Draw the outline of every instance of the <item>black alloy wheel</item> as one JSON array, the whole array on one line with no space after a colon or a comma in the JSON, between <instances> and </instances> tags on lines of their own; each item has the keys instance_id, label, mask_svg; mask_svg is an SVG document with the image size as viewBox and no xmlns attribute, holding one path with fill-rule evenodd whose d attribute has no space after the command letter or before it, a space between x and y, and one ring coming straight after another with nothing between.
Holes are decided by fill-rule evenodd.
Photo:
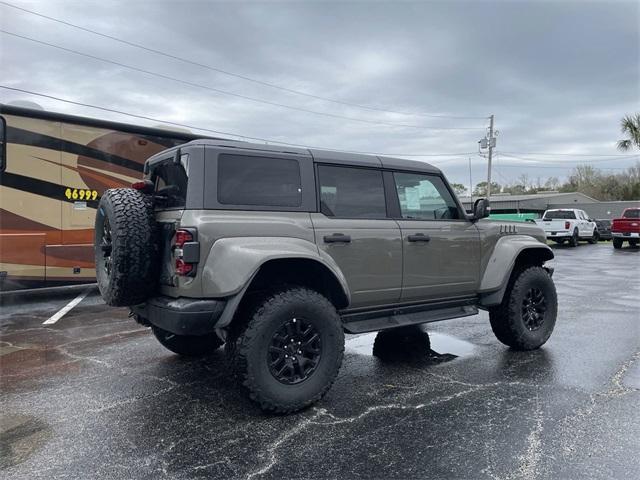
<instances>
[{"instance_id":1,"label":"black alloy wheel","mask_svg":"<svg viewBox=\"0 0 640 480\"><path fill-rule=\"evenodd\" d=\"M306 380L313 374L321 359L322 347L321 338L314 325L301 318L292 318L284 323L273 335L268 351L268 363L271 374L281 383L290 385L300 383Z\"/></svg>"},{"instance_id":2,"label":"black alloy wheel","mask_svg":"<svg viewBox=\"0 0 640 480\"><path fill-rule=\"evenodd\" d=\"M544 322L546 310L547 309L546 302L543 292L538 288L533 287L528 290L523 299L521 310L522 312L522 317L526 327L530 331L534 331L540 328Z\"/></svg>"},{"instance_id":3,"label":"black alloy wheel","mask_svg":"<svg viewBox=\"0 0 640 480\"><path fill-rule=\"evenodd\" d=\"M103 223L102 236L100 242L100 248L102 252L102 257L104 262L104 266L107 277L109 277L111 273L112 265L111 253L112 251L112 234L109 219L105 218Z\"/></svg>"}]
</instances>

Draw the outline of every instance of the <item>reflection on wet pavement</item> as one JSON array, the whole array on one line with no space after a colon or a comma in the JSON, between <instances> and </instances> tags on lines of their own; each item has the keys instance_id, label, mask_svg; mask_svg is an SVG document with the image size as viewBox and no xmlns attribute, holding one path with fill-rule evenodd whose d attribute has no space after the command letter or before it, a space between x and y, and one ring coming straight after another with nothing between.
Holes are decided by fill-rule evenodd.
<instances>
[{"instance_id":1,"label":"reflection on wet pavement","mask_svg":"<svg viewBox=\"0 0 640 480\"><path fill-rule=\"evenodd\" d=\"M407 362L425 365L430 364L437 364L453 360L459 357L471 355L476 347L472 344L463 340L441 333L429 333L426 326L410 326L379 332L374 332L347 338L346 347L347 352L352 352L364 355L372 355L382 361L387 362Z\"/></svg>"}]
</instances>

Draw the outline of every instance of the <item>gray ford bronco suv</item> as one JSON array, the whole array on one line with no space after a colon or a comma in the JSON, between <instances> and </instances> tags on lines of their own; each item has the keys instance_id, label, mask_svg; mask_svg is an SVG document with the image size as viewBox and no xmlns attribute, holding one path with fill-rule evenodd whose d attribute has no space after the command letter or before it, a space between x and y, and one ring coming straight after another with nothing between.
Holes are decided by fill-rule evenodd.
<instances>
[{"instance_id":1,"label":"gray ford bronco suv","mask_svg":"<svg viewBox=\"0 0 640 480\"><path fill-rule=\"evenodd\" d=\"M547 341L556 322L557 300L551 269L543 265L555 256L545 242L545 232L534 224L488 221L488 202L477 200L473 214L466 214L440 170L425 163L391 158L209 139L197 140L157 154L146 161L143 180L126 189L109 189L100 200L95 223L95 254L98 286L108 305L129 307L137 322L150 327L161 344L179 355L205 355L225 344L231 367L253 400L266 410L289 413L315 403L327 392L336 377L343 358L344 334L381 331L477 314L479 308L488 310L492 329L500 342L519 350L537 349Z\"/></svg>"}]
</instances>

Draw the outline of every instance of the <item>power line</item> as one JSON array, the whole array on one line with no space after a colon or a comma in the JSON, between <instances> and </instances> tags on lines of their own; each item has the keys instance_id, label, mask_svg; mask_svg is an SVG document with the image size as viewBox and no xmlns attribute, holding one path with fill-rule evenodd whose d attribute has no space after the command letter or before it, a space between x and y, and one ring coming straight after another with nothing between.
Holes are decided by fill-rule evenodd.
<instances>
[{"instance_id":1,"label":"power line","mask_svg":"<svg viewBox=\"0 0 640 480\"><path fill-rule=\"evenodd\" d=\"M93 30L73 23L49 16L2 1L0 1L0 4L55 22L86 32L159 55L226 75L272 88L303 96L334 103L357 108L387 113L435 118L462 119L485 119L489 117L475 116L460 116L433 114L404 112L385 109L338 100L327 97L317 95L302 91L289 88L225 70L162 51L137 43L129 41L110 35Z\"/></svg>"},{"instance_id":2,"label":"power line","mask_svg":"<svg viewBox=\"0 0 640 480\"><path fill-rule=\"evenodd\" d=\"M542 152L512 152L502 151L501 153L505 154L526 155L552 156L566 156L589 157L623 157L638 156L634 154L630 155L620 154L578 154L564 153Z\"/></svg>"},{"instance_id":3,"label":"power line","mask_svg":"<svg viewBox=\"0 0 640 480\"><path fill-rule=\"evenodd\" d=\"M362 119L323 112L316 111L294 106L260 99L236 93L181 79L160 73L147 70L130 65L96 56L29 37L0 29L1 33L60 50L132 70L149 75L180 83L189 86L203 89L251 101L293 110L324 116L369 124L396 127L421 129L432 130L481 130L485 127L435 127L393 123Z\"/></svg>"},{"instance_id":4,"label":"power line","mask_svg":"<svg viewBox=\"0 0 640 480\"><path fill-rule=\"evenodd\" d=\"M568 163L596 163L603 162L620 161L625 159L629 159L640 158L640 154L626 155L622 156L623 158L618 157L614 158L604 158L597 160L598 159L581 160L583 159L578 160L556 161L551 162L533 158L528 158L509 154L505 152L500 152L503 156L507 157L531 162L544 163L548 164L551 163L559 164Z\"/></svg>"},{"instance_id":5,"label":"power line","mask_svg":"<svg viewBox=\"0 0 640 480\"><path fill-rule=\"evenodd\" d=\"M259 137L250 136L229 132L225 132L197 126L164 120L142 115L135 114L115 109L80 102L19 88L0 85L0 88L54 100L79 106L91 108L136 118L179 127L245 139L263 142L304 148L368 155L373 155L403 157L439 157L462 156L476 153L474 152L450 153L389 153L371 152L352 150L344 150L293 143L286 142Z\"/></svg>"}]
</instances>

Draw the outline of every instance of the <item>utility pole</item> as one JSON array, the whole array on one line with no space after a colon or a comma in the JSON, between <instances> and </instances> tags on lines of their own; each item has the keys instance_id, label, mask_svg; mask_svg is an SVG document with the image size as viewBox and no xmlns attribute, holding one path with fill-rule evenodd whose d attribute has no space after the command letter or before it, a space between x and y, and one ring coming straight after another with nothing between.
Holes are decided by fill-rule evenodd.
<instances>
[{"instance_id":1,"label":"utility pole","mask_svg":"<svg viewBox=\"0 0 640 480\"><path fill-rule=\"evenodd\" d=\"M469 192L469 196L471 200L471 204L473 205L473 191L472 174L471 157L469 157L469 178L470 184L469 182L470 187Z\"/></svg>"},{"instance_id":2,"label":"utility pole","mask_svg":"<svg viewBox=\"0 0 640 480\"><path fill-rule=\"evenodd\" d=\"M489 116L490 122L489 128L486 136L479 141L479 155L484 156L482 152L488 148L488 154L487 156L488 160L487 183L486 196L487 200L490 200L491 192L491 185L492 163L493 150L496 145L496 137L499 133L494 130L494 115Z\"/></svg>"},{"instance_id":3,"label":"utility pole","mask_svg":"<svg viewBox=\"0 0 640 480\"><path fill-rule=\"evenodd\" d=\"M492 162L492 157L493 149L495 145L494 130L494 117L493 113L490 117L490 122L488 140L488 162L487 185L487 200L491 201L490 200L491 194L491 184Z\"/></svg>"}]
</instances>

